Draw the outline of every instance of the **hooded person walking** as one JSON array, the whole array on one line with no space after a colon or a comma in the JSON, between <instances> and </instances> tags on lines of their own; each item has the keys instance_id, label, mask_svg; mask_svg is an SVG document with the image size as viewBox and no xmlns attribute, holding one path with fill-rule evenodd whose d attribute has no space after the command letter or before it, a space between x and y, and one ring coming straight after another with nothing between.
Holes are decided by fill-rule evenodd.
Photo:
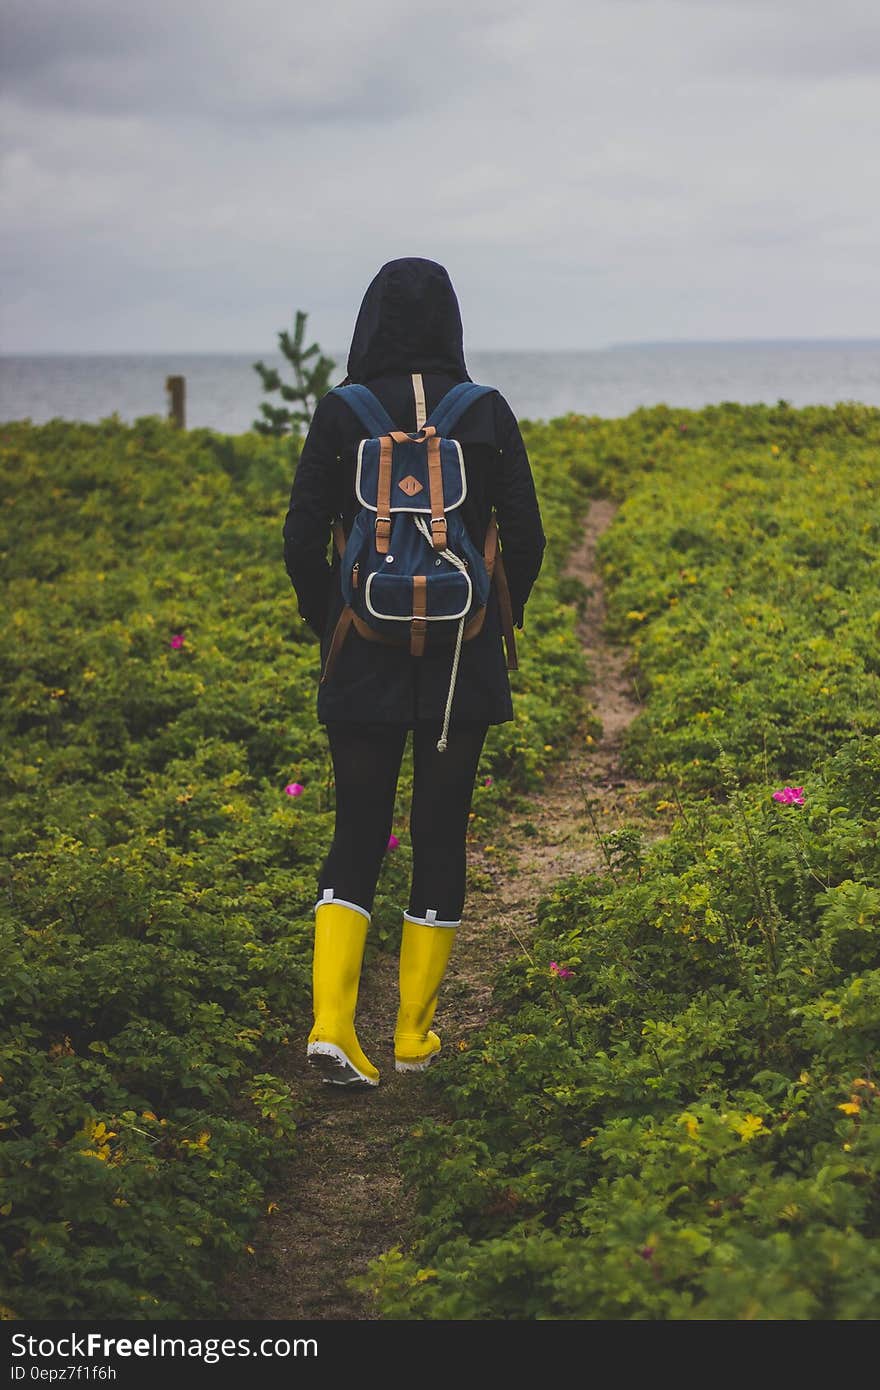
<instances>
[{"instance_id":1,"label":"hooded person walking","mask_svg":"<svg viewBox=\"0 0 880 1390\"><path fill-rule=\"evenodd\" d=\"M445 268L429 260L407 257L384 264L367 289L353 331L345 381L319 401L298 462L283 530L285 563L302 617L321 640L322 677L317 692L317 719L326 726L335 777L335 834L318 879L313 966L313 1026L307 1044L308 1060L326 1082L377 1085L380 1073L363 1052L354 1027L358 988L376 887L390 833L399 773L410 730L412 734L413 788L411 810L412 873L408 908L404 911L399 968L399 1006L394 1036L395 1070L420 1072L436 1057L441 1043L431 1024L466 898L466 833L476 771L488 727L514 718L507 664L514 666L513 627L522 628L525 605L541 567L545 540L530 464L515 415L498 390L468 387L459 304ZM372 503L380 570L395 560L379 523L420 507L432 520L420 522L431 564L474 574L474 567L456 560L446 545L448 513L440 522L444 491L464 527L467 552L493 577L486 601L469 621L432 623L424 599L401 642L379 634L354 612L351 596L358 566L343 567L342 556L364 502ZM437 452L436 471L421 484L415 470L398 480L391 496L392 448L408 449L410 458L437 434L453 440L454 498ZM386 429L377 495L371 499L366 437L380 434ZM424 640L443 628L452 629L452 641ZM412 578L407 589L415 605L420 580ZM384 466L386 506L381 505Z\"/></svg>"}]
</instances>

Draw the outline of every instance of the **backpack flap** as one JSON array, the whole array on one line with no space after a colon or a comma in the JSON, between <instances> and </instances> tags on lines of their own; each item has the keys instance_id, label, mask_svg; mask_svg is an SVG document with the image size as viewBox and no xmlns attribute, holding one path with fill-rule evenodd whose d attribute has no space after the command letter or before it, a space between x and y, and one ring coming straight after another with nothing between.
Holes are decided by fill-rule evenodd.
<instances>
[{"instance_id":1,"label":"backpack flap","mask_svg":"<svg viewBox=\"0 0 880 1390\"><path fill-rule=\"evenodd\" d=\"M390 450L390 512L404 511L432 515L430 467L431 454L439 452L440 477L444 510L448 511L460 506L466 495L466 475L462 450L458 440L432 437L425 438L425 433L412 436L396 431L385 437L392 441L393 446ZM358 450L355 488L358 501L375 512L379 509L379 488L383 449L383 438L362 439Z\"/></svg>"}]
</instances>

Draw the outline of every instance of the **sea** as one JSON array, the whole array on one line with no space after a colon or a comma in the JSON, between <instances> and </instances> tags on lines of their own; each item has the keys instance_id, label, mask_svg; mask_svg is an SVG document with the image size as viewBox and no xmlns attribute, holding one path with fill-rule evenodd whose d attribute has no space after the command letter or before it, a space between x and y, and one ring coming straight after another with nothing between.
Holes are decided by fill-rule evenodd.
<instances>
[{"instance_id":1,"label":"sea","mask_svg":"<svg viewBox=\"0 0 880 1390\"><path fill-rule=\"evenodd\" d=\"M614 418L659 403L691 409L727 401L774 404L782 399L794 406L856 402L880 407L880 339L637 343L575 351L467 351L466 356L471 378L500 388L521 420L548 420L572 413ZM281 405L279 395L265 396L253 362L260 360L290 378L289 366L279 352L153 353L0 355L0 421L28 420L37 425L55 418L93 422L115 415L129 424L142 416L169 414L166 378L181 375L185 383L185 423L188 428L205 427L220 433L237 434L251 429L263 398ZM346 352L327 351L337 364L334 383L344 377Z\"/></svg>"}]
</instances>

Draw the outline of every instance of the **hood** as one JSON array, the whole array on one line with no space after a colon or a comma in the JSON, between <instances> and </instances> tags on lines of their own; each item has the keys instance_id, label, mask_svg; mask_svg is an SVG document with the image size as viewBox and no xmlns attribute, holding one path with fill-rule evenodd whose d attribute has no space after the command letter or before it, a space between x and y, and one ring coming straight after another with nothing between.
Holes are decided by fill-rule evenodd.
<instances>
[{"instance_id":1,"label":"hood","mask_svg":"<svg viewBox=\"0 0 880 1390\"><path fill-rule=\"evenodd\" d=\"M362 383L383 374L422 372L448 372L460 380L470 380L464 360L462 323L457 298L446 269L433 261L419 258L404 258L385 263L366 290L357 318L348 358L346 383Z\"/></svg>"}]
</instances>

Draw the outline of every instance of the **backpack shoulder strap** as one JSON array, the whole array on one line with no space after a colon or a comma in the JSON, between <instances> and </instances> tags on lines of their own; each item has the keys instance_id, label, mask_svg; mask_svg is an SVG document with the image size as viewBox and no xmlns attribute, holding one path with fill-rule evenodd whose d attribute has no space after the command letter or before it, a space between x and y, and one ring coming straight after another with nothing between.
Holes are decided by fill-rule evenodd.
<instances>
[{"instance_id":1,"label":"backpack shoulder strap","mask_svg":"<svg viewBox=\"0 0 880 1390\"><path fill-rule=\"evenodd\" d=\"M438 435L447 436L465 410L478 398L495 390L496 388L468 381L458 383L449 390L432 412L426 423L434 426Z\"/></svg>"},{"instance_id":2,"label":"backpack shoulder strap","mask_svg":"<svg viewBox=\"0 0 880 1390\"><path fill-rule=\"evenodd\" d=\"M370 436L375 438L392 433L396 427L387 412L373 392L363 384L356 383L348 385L332 388L332 393L341 397L357 416L366 429L370 430Z\"/></svg>"}]
</instances>

